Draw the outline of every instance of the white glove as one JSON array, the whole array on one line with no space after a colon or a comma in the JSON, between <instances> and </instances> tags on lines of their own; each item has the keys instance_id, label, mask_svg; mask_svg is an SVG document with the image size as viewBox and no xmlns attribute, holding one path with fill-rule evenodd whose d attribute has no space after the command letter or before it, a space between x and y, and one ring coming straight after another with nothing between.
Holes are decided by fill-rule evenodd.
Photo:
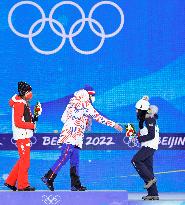
<instances>
[{"instance_id":1,"label":"white glove","mask_svg":"<svg viewBox=\"0 0 185 205\"><path fill-rule=\"evenodd\" d=\"M145 126L143 129L140 129L140 134L141 136L146 135L148 134L148 130Z\"/></svg>"}]
</instances>

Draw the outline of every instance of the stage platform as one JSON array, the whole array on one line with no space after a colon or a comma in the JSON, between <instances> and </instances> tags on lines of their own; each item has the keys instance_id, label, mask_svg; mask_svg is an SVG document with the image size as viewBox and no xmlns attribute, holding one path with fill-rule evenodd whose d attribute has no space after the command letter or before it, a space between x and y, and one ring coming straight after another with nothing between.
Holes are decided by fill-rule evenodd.
<instances>
[{"instance_id":1,"label":"stage platform","mask_svg":"<svg viewBox=\"0 0 185 205\"><path fill-rule=\"evenodd\" d=\"M47 191L23 192L1 191L0 194L0 205L127 205L128 203L128 195L127 191L122 190L120 191L106 191L102 190L100 191L87 191L83 192L61 191L53 191L55 192Z\"/></svg>"},{"instance_id":2,"label":"stage platform","mask_svg":"<svg viewBox=\"0 0 185 205\"><path fill-rule=\"evenodd\" d=\"M149 204L156 205L185 205L185 193L160 193L160 201L144 201L140 199L146 194L144 193L129 193L123 190L117 190L113 191L109 190L78 192L67 191L61 190L63 191L57 191L53 192L47 191L23 192L0 191L0 205L58 205L151 205Z\"/></svg>"},{"instance_id":3,"label":"stage platform","mask_svg":"<svg viewBox=\"0 0 185 205\"><path fill-rule=\"evenodd\" d=\"M164 193L159 193L160 200L164 201L167 200L172 201L176 200L179 201L185 201L185 193L181 192L183 193L175 192L166 192ZM136 192L138 193L128 193L128 199L131 200L139 200L143 197L141 196L145 196L147 194L143 192L144 193L139 192L141 193Z\"/></svg>"},{"instance_id":4,"label":"stage platform","mask_svg":"<svg viewBox=\"0 0 185 205\"><path fill-rule=\"evenodd\" d=\"M143 198L141 197L146 195L146 193L141 193L142 192L138 193L128 193L128 205L160 205L185 205L185 193L181 193L169 192L161 193L159 194L160 200L158 201L145 201L140 198Z\"/></svg>"}]
</instances>

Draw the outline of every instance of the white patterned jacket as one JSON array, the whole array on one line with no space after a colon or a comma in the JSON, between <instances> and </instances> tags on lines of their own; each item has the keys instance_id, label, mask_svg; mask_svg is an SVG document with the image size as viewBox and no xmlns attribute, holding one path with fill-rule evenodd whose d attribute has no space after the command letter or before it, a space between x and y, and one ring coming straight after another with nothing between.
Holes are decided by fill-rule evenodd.
<instances>
[{"instance_id":1,"label":"white patterned jacket","mask_svg":"<svg viewBox=\"0 0 185 205\"><path fill-rule=\"evenodd\" d=\"M88 118L90 117L100 123L109 126L114 127L115 123L99 114L96 110L92 105L89 99L89 95L87 91L82 89L74 93L74 97L70 99L70 101L65 110L62 116L61 120L64 124L63 128L61 132L60 137L58 141L59 144L64 143L75 145L81 148L82 148L83 142L84 133L86 129Z\"/></svg>"}]
</instances>

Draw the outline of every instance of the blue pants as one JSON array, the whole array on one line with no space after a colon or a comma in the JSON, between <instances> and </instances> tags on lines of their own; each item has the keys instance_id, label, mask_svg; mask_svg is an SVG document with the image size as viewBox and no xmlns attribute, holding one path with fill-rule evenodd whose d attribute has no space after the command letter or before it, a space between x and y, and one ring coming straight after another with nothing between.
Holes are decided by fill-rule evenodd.
<instances>
[{"instance_id":1,"label":"blue pants","mask_svg":"<svg viewBox=\"0 0 185 205\"><path fill-rule=\"evenodd\" d=\"M52 167L51 169L56 175L59 172L63 165L65 165L68 160L70 159L70 166L71 168L74 167L76 168L76 173L79 177L79 150L81 150L77 147L73 145L69 144L62 144L61 153L61 154L57 160Z\"/></svg>"},{"instance_id":2,"label":"blue pants","mask_svg":"<svg viewBox=\"0 0 185 205\"><path fill-rule=\"evenodd\" d=\"M155 150L151 148L147 147L142 147L134 156L131 162L134 166L136 170L140 176L144 181L146 183L154 178L153 165L153 157ZM148 191L148 195L153 196L158 196L158 192L157 187L155 182L147 191Z\"/></svg>"}]
</instances>

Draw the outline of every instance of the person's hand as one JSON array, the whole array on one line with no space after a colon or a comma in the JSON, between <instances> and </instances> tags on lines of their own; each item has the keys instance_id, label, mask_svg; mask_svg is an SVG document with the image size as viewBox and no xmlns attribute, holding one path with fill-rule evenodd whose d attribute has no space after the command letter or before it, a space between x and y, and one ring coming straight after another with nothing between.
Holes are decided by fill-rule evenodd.
<instances>
[{"instance_id":1,"label":"person's hand","mask_svg":"<svg viewBox=\"0 0 185 205\"><path fill-rule=\"evenodd\" d=\"M122 132L123 130L123 128L119 125L116 123L114 126L114 127L117 131Z\"/></svg>"},{"instance_id":2,"label":"person's hand","mask_svg":"<svg viewBox=\"0 0 185 205\"><path fill-rule=\"evenodd\" d=\"M145 126L143 129L140 129L140 134L141 136L146 135L148 135L148 130Z\"/></svg>"},{"instance_id":3,"label":"person's hand","mask_svg":"<svg viewBox=\"0 0 185 205\"><path fill-rule=\"evenodd\" d=\"M35 114L32 118L32 122L34 123L38 121L38 116L35 116Z\"/></svg>"},{"instance_id":4,"label":"person's hand","mask_svg":"<svg viewBox=\"0 0 185 205\"><path fill-rule=\"evenodd\" d=\"M34 122L34 129L32 129L33 131L33 133L36 129L36 124Z\"/></svg>"}]
</instances>

